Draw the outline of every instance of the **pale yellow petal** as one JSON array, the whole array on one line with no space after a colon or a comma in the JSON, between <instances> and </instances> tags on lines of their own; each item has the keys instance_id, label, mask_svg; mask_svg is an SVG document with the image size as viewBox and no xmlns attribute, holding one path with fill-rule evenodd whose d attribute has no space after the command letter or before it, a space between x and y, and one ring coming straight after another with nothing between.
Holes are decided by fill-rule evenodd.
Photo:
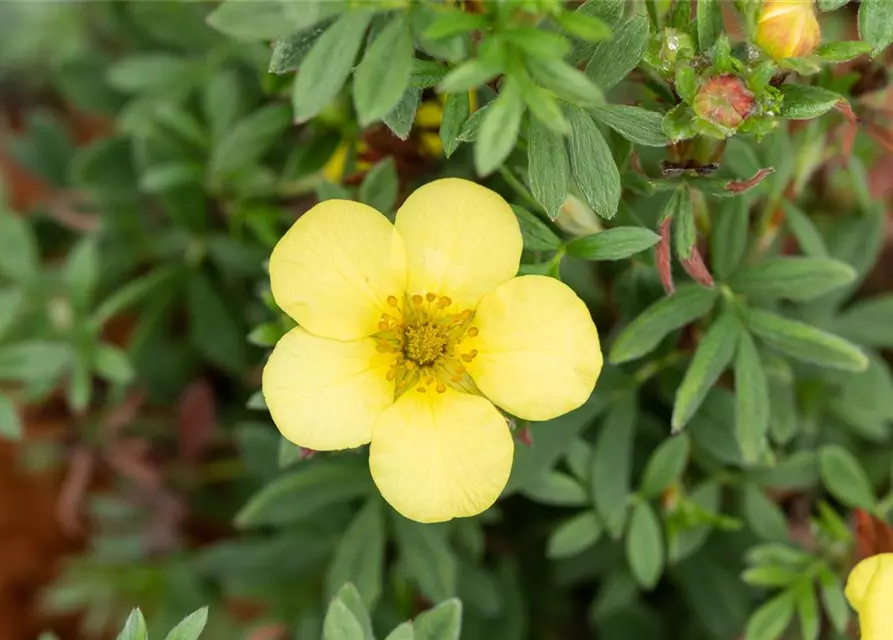
<instances>
[{"instance_id":1,"label":"pale yellow petal","mask_svg":"<svg viewBox=\"0 0 893 640\"><path fill-rule=\"evenodd\" d=\"M285 438L300 446L319 451L337 450L360 446L370 441L375 423L384 409L393 402L394 384L385 378L393 358L378 352L372 338L364 338L346 342L316 336L299 327L291 330L276 345L263 371L262 387L265 400L273 420Z\"/></svg>"},{"instance_id":2,"label":"pale yellow petal","mask_svg":"<svg viewBox=\"0 0 893 640\"><path fill-rule=\"evenodd\" d=\"M511 208L502 197L490 190L467 180L448 178L429 183L415 191L398 211L395 224L405 243L409 268L409 293L433 293L451 298L459 309L473 308L488 291L513 277L518 270L522 248L522 238L517 220Z\"/></svg>"},{"instance_id":3,"label":"pale yellow petal","mask_svg":"<svg viewBox=\"0 0 893 640\"><path fill-rule=\"evenodd\" d=\"M466 366L479 389L497 405L518 417L531 420L547 420L568 412L582 405L589 397L601 372L603 361L598 333L587 307L568 286L555 279L535 274L516 278L500 286L484 297L477 310L473 323L479 334L462 342L461 350L466 353L477 349L477 356Z\"/></svg>"},{"instance_id":4,"label":"pale yellow petal","mask_svg":"<svg viewBox=\"0 0 893 640\"><path fill-rule=\"evenodd\" d=\"M317 335L345 340L352 340L370 335L376 331L381 314L388 310L387 296L401 297L406 285L406 255L401 238L389 221L373 208L352 201L330 200L318 204L301 216L274 248L270 261L270 273L272 292L276 303L304 328Z\"/></svg>"},{"instance_id":5,"label":"pale yellow petal","mask_svg":"<svg viewBox=\"0 0 893 640\"><path fill-rule=\"evenodd\" d=\"M887 640L893 631L893 553L884 553L867 558L859 563L851 572L847 582L845 593L850 604L859 614L860 631L862 640Z\"/></svg>"},{"instance_id":6,"label":"pale yellow petal","mask_svg":"<svg viewBox=\"0 0 893 640\"><path fill-rule=\"evenodd\" d=\"M371 473L383 497L406 518L421 522L438 522L480 514L495 502L507 483L513 461L514 443L505 419L490 402L479 396L466 394L449 389L443 394L432 389L426 392L408 391L383 413L375 427L370 452Z\"/></svg>"}]
</instances>

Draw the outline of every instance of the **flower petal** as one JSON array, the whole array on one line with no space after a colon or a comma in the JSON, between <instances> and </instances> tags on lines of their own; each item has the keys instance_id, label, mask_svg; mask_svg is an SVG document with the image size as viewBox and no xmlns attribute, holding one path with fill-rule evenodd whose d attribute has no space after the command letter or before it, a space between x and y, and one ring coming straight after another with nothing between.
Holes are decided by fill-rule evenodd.
<instances>
[{"instance_id":1,"label":"flower petal","mask_svg":"<svg viewBox=\"0 0 893 640\"><path fill-rule=\"evenodd\" d=\"M479 389L497 405L520 418L532 420L546 420L559 416L580 406L588 399L600 374L603 362L598 333L586 306L568 286L555 279L536 274L516 278L500 286L484 297L477 309L473 324L479 331L477 336L463 340L461 347L464 354L475 348L478 353L467 369Z\"/></svg>"},{"instance_id":2,"label":"flower petal","mask_svg":"<svg viewBox=\"0 0 893 640\"><path fill-rule=\"evenodd\" d=\"M408 289L410 293L433 293L451 298L459 309L474 308L485 293L516 275L522 250L522 239L518 222L510 206L495 192L467 180L448 178L428 183L411 194L397 213L395 224L405 243L409 266Z\"/></svg>"},{"instance_id":3,"label":"flower petal","mask_svg":"<svg viewBox=\"0 0 893 640\"><path fill-rule=\"evenodd\" d=\"M270 261L270 275L273 296L279 306L302 326L312 333L331 338L351 340L370 335L376 331L381 314L389 309L386 303L388 296L402 297L406 282L406 257L402 239L386 218L374 209L359 203L342 200L329 200L315 206L300 217L274 248Z\"/></svg>"},{"instance_id":4,"label":"flower petal","mask_svg":"<svg viewBox=\"0 0 893 640\"><path fill-rule=\"evenodd\" d=\"M893 553L885 553L869 557L860 562L851 572L847 582L845 593L850 604L859 614L861 637L865 640L880 640L888 637L890 629L893 629L893 576Z\"/></svg>"},{"instance_id":5,"label":"flower petal","mask_svg":"<svg viewBox=\"0 0 893 640\"><path fill-rule=\"evenodd\" d=\"M387 371L394 358L378 352L371 337L347 342L318 337L299 327L293 329L278 342L263 371L262 387L265 400L274 421L285 438L310 450L327 451L356 447L370 442L375 422L383 410L393 402L394 384L386 379Z\"/></svg>"},{"instance_id":6,"label":"flower petal","mask_svg":"<svg viewBox=\"0 0 893 640\"><path fill-rule=\"evenodd\" d=\"M444 394L430 389L425 392L408 391L384 412L375 426L370 452L371 473L383 497L403 516L419 522L440 522L481 513L494 503L507 483L513 461L514 443L505 419L490 402L481 397L448 389Z\"/></svg>"}]
</instances>

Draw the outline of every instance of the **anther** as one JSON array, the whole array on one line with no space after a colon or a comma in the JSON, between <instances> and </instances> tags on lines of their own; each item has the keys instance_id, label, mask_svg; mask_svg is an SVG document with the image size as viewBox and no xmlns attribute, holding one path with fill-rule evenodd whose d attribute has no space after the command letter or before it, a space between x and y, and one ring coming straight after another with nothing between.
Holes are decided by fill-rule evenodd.
<instances>
[{"instance_id":1,"label":"anther","mask_svg":"<svg viewBox=\"0 0 893 640\"><path fill-rule=\"evenodd\" d=\"M393 369L389 369L386 375L386 379L389 381L393 381L396 377L396 369L391 368Z\"/></svg>"},{"instance_id":2,"label":"anther","mask_svg":"<svg viewBox=\"0 0 893 640\"><path fill-rule=\"evenodd\" d=\"M416 388L417 393L418 392L423 393L427 390L426 389L424 386L420 386Z\"/></svg>"},{"instance_id":3,"label":"anther","mask_svg":"<svg viewBox=\"0 0 893 640\"><path fill-rule=\"evenodd\" d=\"M468 329L467 334L470 337L474 337L478 335L479 331L477 327L472 327Z\"/></svg>"},{"instance_id":4,"label":"anther","mask_svg":"<svg viewBox=\"0 0 893 640\"><path fill-rule=\"evenodd\" d=\"M437 298L436 294L430 292L426 294L426 299L428 302L432 302Z\"/></svg>"},{"instance_id":5,"label":"anther","mask_svg":"<svg viewBox=\"0 0 893 640\"><path fill-rule=\"evenodd\" d=\"M387 302L389 306L394 307L396 308L398 304L398 301L396 297L391 295L387 297Z\"/></svg>"},{"instance_id":6,"label":"anther","mask_svg":"<svg viewBox=\"0 0 893 640\"><path fill-rule=\"evenodd\" d=\"M384 331L385 331L389 329L389 325L387 321L383 319L379 321L378 326L379 330Z\"/></svg>"},{"instance_id":7,"label":"anther","mask_svg":"<svg viewBox=\"0 0 893 640\"><path fill-rule=\"evenodd\" d=\"M411 299L414 305L418 306L422 304L423 300L422 296L418 294L414 294Z\"/></svg>"},{"instance_id":8,"label":"anther","mask_svg":"<svg viewBox=\"0 0 893 640\"><path fill-rule=\"evenodd\" d=\"M440 393L445 393L446 389L445 385L441 383L439 383L436 388L437 392Z\"/></svg>"},{"instance_id":9,"label":"anther","mask_svg":"<svg viewBox=\"0 0 893 640\"><path fill-rule=\"evenodd\" d=\"M446 296L442 296L438 301L437 306L442 309L446 308L452 304L452 300L448 297Z\"/></svg>"}]
</instances>

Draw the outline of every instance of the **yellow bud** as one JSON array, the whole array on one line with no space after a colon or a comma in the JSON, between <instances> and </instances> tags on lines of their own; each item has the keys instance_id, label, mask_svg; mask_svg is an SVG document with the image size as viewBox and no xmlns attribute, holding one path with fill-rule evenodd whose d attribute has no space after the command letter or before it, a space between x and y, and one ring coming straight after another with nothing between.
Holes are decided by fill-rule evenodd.
<instances>
[{"instance_id":1,"label":"yellow bud","mask_svg":"<svg viewBox=\"0 0 893 640\"><path fill-rule=\"evenodd\" d=\"M557 226L570 235L580 237L594 234L604 230L597 215L584 201L569 193L555 220Z\"/></svg>"},{"instance_id":2,"label":"yellow bud","mask_svg":"<svg viewBox=\"0 0 893 640\"><path fill-rule=\"evenodd\" d=\"M845 590L846 597L852 607L858 613L862 640L886 640L893 625L893 571L893 553L883 553L862 560L850 573Z\"/></svg>"},{"instance_id":3,"label":"yellow bud","mask_svg":"<svg viewBox=\"0 0 893 640\"><path fill-rule=\"evenodd\" d=\"M821 42L821 34L813 0L765 0L758 18L755 43L774 59L806 56L812 54Z\"/></svg>"}]
</instances>

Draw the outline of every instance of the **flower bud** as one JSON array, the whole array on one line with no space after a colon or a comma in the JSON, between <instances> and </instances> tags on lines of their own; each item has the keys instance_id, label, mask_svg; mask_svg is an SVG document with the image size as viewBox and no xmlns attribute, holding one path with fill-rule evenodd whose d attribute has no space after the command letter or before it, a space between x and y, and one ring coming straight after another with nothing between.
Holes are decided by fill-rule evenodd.
<instances>
[{"instance_id":1,"label":"flower bud","mask_svg":"<svg viewBox=\"0 0 893 640\"><path fill-rule=\"evenodd\" d=\"M755 104L754 95L740 78L730 75L722 75L707 79L696 94L693 107L695 112L700 118L727 129L734 129L741 125L752 112Z\"/></svg>"},{"instance_id":2,"label":"flower bud","mask_svg":"<svg viewBox=\"0 0 893 640\"><path fill-rule=\"evenodd\" d=\"M808 56L815 51L821 41L821 34L813 0L765 0L758 18L755 43L774 59Z\"/></svg>"},{"instance_id":3,"label":"flower bud","mask_svg":"<svg viewBox=\"0 0 893 640\"><path fill-rule=\"evenodd\" d=\"M572 194L568 194L565 201L560 208L555 221L556 225L569 235L579 237L595 234L603 230L598 216L584 201Z\"/></svg>"}]
</instances>

